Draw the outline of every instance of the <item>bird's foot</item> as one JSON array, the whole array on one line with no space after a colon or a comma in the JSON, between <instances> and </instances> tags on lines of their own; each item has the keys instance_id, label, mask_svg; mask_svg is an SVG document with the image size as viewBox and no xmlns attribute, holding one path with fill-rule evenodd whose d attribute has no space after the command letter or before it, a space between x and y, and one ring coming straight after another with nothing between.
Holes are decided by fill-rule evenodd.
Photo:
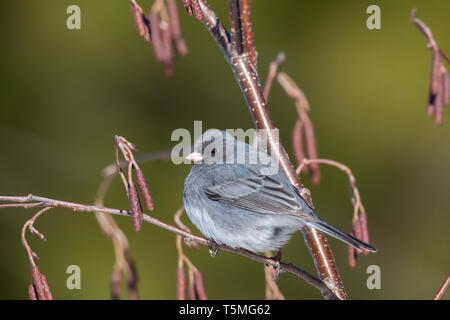
<instances>
[{"instance_id":1,"label":"bird's foot","mask_svg":"<svg viewBox=\"0 0 450 320\"><path fill-rule=\"evenodd\" d=\"M218 251L219 253L220 246L212 239L210 239L210 245L208 245L209 251L209 253L212 259L213 258L217 255Z\"/></svg>"},{"instance_id":2,"label":"bird's foot","mask_svg":"<svg viewBox=\"0 0 450 320\"><path fill-rule=\"evenodd\" d=\"M278 261L278 262L281 261L282 253L282 249L280 248L277 252L275 256L274 255L273 260Z\"/></svg>"},{"instance_id":3,"label":"bird's foot","mask_svg":"<svg viewBox=\"0 0 450 320\"><path fill-rule=\"evenodd\" d=\"M279 249L275 256L270 258L270 260L273 260L266 266L270 266L273 268L274 272L274 276L273 280L276 281L278 280L279 276L281 273L282 272L280 264L282 253L282 249Z\"/></svg>"}]
</instances>

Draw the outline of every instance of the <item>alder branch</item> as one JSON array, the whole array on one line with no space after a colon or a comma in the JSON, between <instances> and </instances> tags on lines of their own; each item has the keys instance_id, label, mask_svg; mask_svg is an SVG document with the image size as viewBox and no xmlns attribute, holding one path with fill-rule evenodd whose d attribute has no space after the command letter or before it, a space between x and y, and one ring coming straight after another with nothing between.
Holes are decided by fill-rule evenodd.
<instances>
[{"instance_id":1,"label":"alder branch","mask_svg":"<svg viewBox=\"0 0 450 320\"><path fill-rule=\"evenodd\" d=\"M266 102L267 103L272 86L273 82L273 81L278 73L282 63L285 61L285 54L281 51L277 56L275 60L270 63L269 70L264 88L263 93L264 98Z\"/></svg>"},{"instance_id":2,"label":"alder branch","mask_svg":"<svg viewBox=\"0 0 450 320\"><path fill-rule=\"evenodd\" d=\"M446 279L437 292L434 297L433 300L441 300L442 298L445 294L447 290L450 285L450 274L448 274Z\"/></svg>"},{"instance_id":3,"label":"alder branch","mask_svg":"<svg viewBox=\"0 0 450 320\"><path fill-rule=\"evenodd\" d=\"M184 210L184 205L177 210L174 216L174 221L178 228L179 228L189 233L192 233L190 229L183 223L181 221L181 216L185 209ZM192 242L188 241L185 237L185 243L188 248L194 247L197 250L201 249L200 248L196 242Z\"/></svg>"},{"instance_id":4,"label":"alder branch","mask_svg":"<svg viewBox=\"0 0 450 320\"><path fill-rule=\"evenodd\" d=\"M255 124L258 129L263 129L267 133L268 151L275 159L279 161L280 167L287 177L290 182L300 190L304 188L290 161L284 148L276 135L275 126L266 104L260 84L259 76L256 69L249 60L248 54L241 54L236 50L231 50L235 47L242 47L243 44L233 43L241 38L242 30L235 27L242 24L242 17L238 15L234 5L235 1L229 0L230 5L229 9L232 29L231 39L232 45L230 46L230 38L225 28L205 0L198 0L199 5L202 12L203 23L214 39L223 53L233 72L243 94ZM314 261L316 269L321 278L339 299L346 299L347 297L333 256L329 245L323 233L310 227L301 229L307 246ZM308 193L303 192L305 199L310 206L314 208L312 201Z\"/></svg>"},{"instance_id":5,"label":"alder branch","mask_svg":"<svg viewBox=\"0 0 450 320\"><path fill-rule=\"evenodd\" d=\"M228 0L229 6L230 33L231 35L231 45L230 52L232 56L239 55L243 55L245 46L244 43L242 28L242 24L240 8L240 0Z\"/></svg>"},{"instance_id":6,"label":"alder branch","mask_svg":"<svg viewBox=\"0 0 450 320\"><path fill-rule=\"evenodd\" d=\"M42 207L57 207L68 208L75 212L101 212L115 215L131 217L131 212L127 210L104 207L57 200L30 194L27 196L0 196L0 202L6 202L14 204L17 207L27 208ZM220 246L220 249L240 255L261 263L272 266L291 273L302 279L307 283L317 288L325 299L338 299L334 294L322 280L318 279L301 269L290 263L278 262L270 258L250 252L246 250L224 246ZM215 245L211 241L202 237L193 234L166 223L146 214L143 214L143 221L179 235L189 241L193 241L210 247ZM1 204L0 208L9 207L8 204L5 205Z\"/></svg>"},{"instance_id":7,"label":"alder branch","mask_svg":"<svg viewBox=\"0 0 450 320\"><path fill-rule=\"evenodd\" d=\"M251 17L250 4L250 0L241 0L240 3L240 8L242 20L241 26L244 39L244 52L247 53L251 64L257 71L257 57L258 55L255 46L254 41L254 37L252 27Z\"/></svg>"},{"instance_id":8,"label":"alder branch","mask_svg":"<svg viewBox=\"0 0 450 320\"><path fill-rule=\"evenodd\" d=\"M266 299L271 300L285 300L285 298L278 286L276 281L278 275L275 269L269 267L265 267L264 269L266 288ZM263 95L266 102L267 102L270 93L274 78L275 78L281 66L285 59L285 54L281 52L277 55L275 60L271 62L269 66L269 70L266 81L264 86ZM272 256L272 252L265 252L266 256L270 257Z\"/></svg>"}]
</instances>

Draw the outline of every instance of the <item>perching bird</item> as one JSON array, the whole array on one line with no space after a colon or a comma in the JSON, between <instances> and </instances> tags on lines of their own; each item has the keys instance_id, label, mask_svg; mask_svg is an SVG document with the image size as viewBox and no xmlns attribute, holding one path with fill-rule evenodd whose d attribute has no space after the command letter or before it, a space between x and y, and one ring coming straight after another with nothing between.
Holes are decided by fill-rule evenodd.
<instances>
[{"instance_id":1,"label":"perching bird","mask_svg":"<svg viewBox=\"0 0 450 320\"><path fill-rule=\"evenodd\" d=\"M227 132L211 129L196 140L193 152L186 157L195 163L186 179L183 194L185 209L191 221L205 236L219 245L224 244L234 248L241 248L254 252L266 252L280 249L290 238L292 233L304 227L312 227L332 236L360 250L377 251L374 247L330 225L318 216L299 194L299 190L290 183L284 174L278 167L278 163L266 153L236 139Z\"/></svg>"}]
</instances>

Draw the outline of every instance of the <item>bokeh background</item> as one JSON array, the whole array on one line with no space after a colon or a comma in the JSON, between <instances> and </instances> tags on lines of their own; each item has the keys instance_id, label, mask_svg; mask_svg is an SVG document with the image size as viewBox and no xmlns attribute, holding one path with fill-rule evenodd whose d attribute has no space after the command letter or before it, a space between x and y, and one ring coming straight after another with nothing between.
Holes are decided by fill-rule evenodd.
<instances>
[{"instance_id":1,"label":"bokeh background","mask_svg":"<svg viewBox=\"0 0 450 320\"><path fill-rule=\"evenodd\" d=\"M267 1L253 1L253 19L261 79L265 80L269 62L282 50L288 58L282 68L296 80L310 101L321 157L337 160L350 166L355 175L368 216L372 242L379 250L378 254L361 257L355 270L347 265L347 246L333 239L329 239L349 296L358 299L431 299L449 272L450 178L450 110L444 110L444 125L438 128L425 114L431 55L424 37L409 21L410 10L416 6L420 18L429 25L443 50L450 53L448 12L450 1ZM253 128L251 117L232 74L222 55L203 26L180 9L182 27L190 52L188 56L178 59L174 76L166 79L161 65L156 62L152 49L136 32L128 1L9 0L1 2L0 99L0 195L25 195L29 193L83 203L92 203L100 180L101 169L113 161L113 135L120 134L131 140L143 151L154 151L174 147L169 137L175 128L193 129L193 120L203 120L203 128ZM72 212L66 209L54 209L42 216L35 226L49 238L47 244L30 237L30 243L41 258L40 269L47 275L55 297L59 299L108 299L110 274L114 259L112 245L100 229L93 214ZM133 231L130 219L120 216L117 221L127 235L140 277L139 291L143 299L175 299L176 252L174 235L147 223L139 234ZM203 272L208 297L218 299L264 299L263 265L223 251L211 260L205 247L199 251L189 251L188 255ZM0 299L26 299L31 267L20 241L20 228L35 210L2 209L0 213ZM190 168L186 165L176 166L169 162L157 161L143 165L156 205L153 215L172 224L174 211L182 204L183 181ZM303 180L311 190L319 214L335 225L350 232L352 212L345 175L334 168L322 167L322 184L311 186L307 177ZM295 107L276 83L271 94L269 106L286 148L291 153L291 132L296 116ZM292 299L321 299L319 292L291 274L282 274L279 284L286 297ZM311 258L299 232L284 249L284 259L315 273ZM107 207L127 208L128 203L120 181L116 178L106 198ZM367 30L365 10L372 3L381 7L382 30ZM66 29L66 9L71 3L81 6L82 30ZM80 266L82 274L82 290L68 290L66 268L73 264ZM381 267L381 290L368 290L366 268L373 263ZM227 24L226 1L210 0L210 4ZM146 12L153 1L141 0L141 4Z\"/></svg>"}]
</instances>

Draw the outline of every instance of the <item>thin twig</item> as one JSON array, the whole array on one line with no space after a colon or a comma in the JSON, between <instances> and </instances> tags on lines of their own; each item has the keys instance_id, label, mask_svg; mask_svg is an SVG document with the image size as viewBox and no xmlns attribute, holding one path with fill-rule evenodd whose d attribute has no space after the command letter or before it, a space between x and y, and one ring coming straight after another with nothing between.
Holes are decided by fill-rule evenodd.
<instances>
[{"instance_id":1,"label":"thin twig","mask_svg":"<svg viewBox=\"0 0 450 320\"><path fill-rule=\"evenodd\" d=\"M229 6L230 31L231 39L231 44L230 53L233 55L241 55L244 51L245 47L244 42L242 25L241 14L240 0L228 0Z\"/></svg>"},{"instance_id":2,"label":"thin twig","mask_svg":"<svg viewBox=\"0 0 450 320\"><path fill-rule=\"evenodd\" d=\"M277 56L275 60L270 63L269 70L263 92L263 95L266 102L268 101L269 96L273 82L281 66L285 59L285 54L281 51Z\"/></svg>"},{"instance_id":3,"label":"thin twig","mask_svg":"<svg viewBox=\"0 0 450 320\"><path fill-rule=\"evenodd\" d=\"M257 53L254 42L254 37L252 28L251 15L250 4L250 0L240 0L241 25L243 36L244 47L244 51L248 56L251 64L257 71Z\"/></svg>"},{"instance_id":4,"label":"thin twig","mask_svg":"<svg viewBox=\"0 0 450 320\"><path fill-rule=\"evenodd\" d=\"M132 216L129 211L121 209L109 208L57 200L30 194L27 196L0 196L0 202L10 202L19 204L23 204L24 209L30 203L41 203L41 206L52 207L62 207L71 209L75 212L100 212L122 216ZM280 262L276 262L270 258L253 253L242 249L225 246L221 246L220 249L240 255L261 263L274 266L279 265L280 270L284 270L293 274L301 278L309 284L317 288L326 299L338 299L324 282L316 278L305 271L289 263ZM207 246L211 246L215 245L211 241L180 229L148 215L144 214L142 219L147 222L188 239Z\"/></svg>"},{"instance_id":5,"label":"thin twig","mask_svg":"<svg viewBox=\"0 0 450 320\"><path fill-rule=\"evenodd\" d=\"M447 290L450 285L450 274L448 274L446 279L437 292L434 297L433 300L441 300L442 298L445 294Z\"/></svg>"},{"instance_id":6,"label":"thin twig","mask_svg":"<svg viewBox=\"0 0 450 320\"><path fill-rule=\"evenodd\" d=\"M184 206L181 206L176 212L174 216L174 221L177 226L178 227L183 230L189 233L191 233L191 230L180 220L181 216L184 211ZM196 242L191 242L186 239L185 238L185 243L190 249L192 246L196 249L199 250L200 248Z\"/></svg>"},{"instance_id":7,"label":"thin twig","mask_svg":"<svg viewBox=\"0 0 450 320\"><path fill-rule=\"evenodd\" d=\"M38 237L44 241L46 241L46 239L43 234L42 234L35 229L33 225L34 225L35 220L44 213L52 208L51 206L46 206L48 207L43 208L30 219L25 223L22 229L21 236L22 243L26 250L32 267L36 266L36 264L34 260L37 256L36 254L31 248L28 243L26 239L26 230L28 229L33 235L37 235Z\"/></svg>"}]
</instances>

